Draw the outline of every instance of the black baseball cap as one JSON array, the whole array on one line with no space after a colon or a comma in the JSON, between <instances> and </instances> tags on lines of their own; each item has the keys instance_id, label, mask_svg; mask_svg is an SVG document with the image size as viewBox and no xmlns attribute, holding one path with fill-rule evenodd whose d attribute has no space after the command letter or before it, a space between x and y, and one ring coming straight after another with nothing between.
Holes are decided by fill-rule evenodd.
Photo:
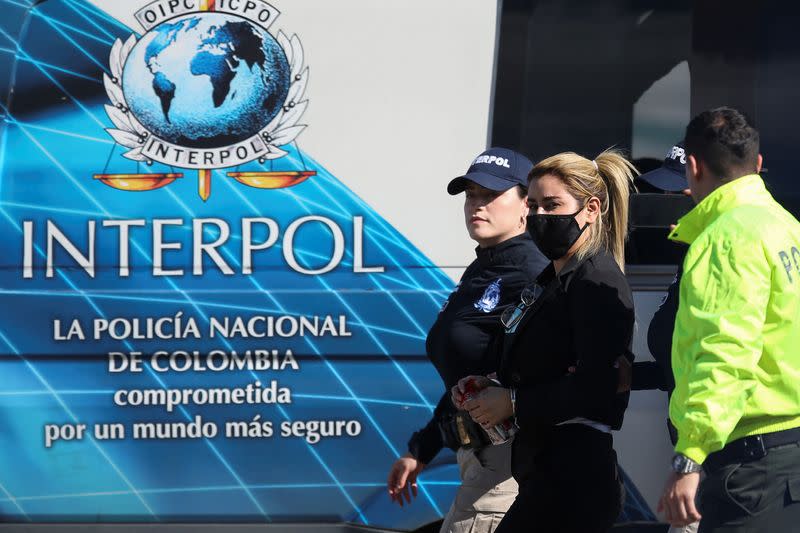
<instances>
[{"instance_id":1,"label":"black baseball cap","mask_svg":"<svg viewBox=\"0 0 800 533\"><path fill-rule=\"evenodd\" d=\"M454 179L447 186L447 192L453 196L464 191L468 182L473 182L488 189L496 191L505 191L517 185L527 188L528 184L528 175L533 166L530 160L518 153L509 149L493 147L485 151L475 158L465 174Z\"/></svg>"},{"instance_id":2,"label":"black baseball cap","mask_svg":"<svg viewBox=\"0 0 800 533\"><path fill-rule=\"evenodd\" d=\"M663 191L672 192L679 192L688 188L688 182L685 175L686 155L683 140L673 146L668 152L661 167L641 175L639 178L654 187Z\"/></svg>"}]
</instances>

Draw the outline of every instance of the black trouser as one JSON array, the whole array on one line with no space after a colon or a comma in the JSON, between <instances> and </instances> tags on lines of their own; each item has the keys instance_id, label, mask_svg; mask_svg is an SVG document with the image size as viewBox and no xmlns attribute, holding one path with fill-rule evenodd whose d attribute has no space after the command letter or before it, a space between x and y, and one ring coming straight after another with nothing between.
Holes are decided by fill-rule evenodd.
<instances>
[{"instance_id":1,"label":"black trouser","mask_svg":"<svg viewBox=\"0 0 800 533\"><path fill-rule=\"evenodd\" d=\"M698 509L701 514L700 533L800 533L800 445L792 444L768 450L766 457L754 461L721 465L709 472L701 483L698 495Z\"/></svg>"},{"instance_id":2,"label":"black trouser","mask_svg":"<svg viewBox=\"0 0 800 533\"><path fill-rule=\"evenodd\" d=\"M519 494L494 533L511 533L540 531L550 533L598 533L607 531L615 521L621 509L622 486L617 467L616 454L612 448L612 436L581 424L569 424L558 428L545 446L535 454L529 474L519 482ZM524 449L515 446L514 453L525 453Z\"/></svg>"}]
</instances>

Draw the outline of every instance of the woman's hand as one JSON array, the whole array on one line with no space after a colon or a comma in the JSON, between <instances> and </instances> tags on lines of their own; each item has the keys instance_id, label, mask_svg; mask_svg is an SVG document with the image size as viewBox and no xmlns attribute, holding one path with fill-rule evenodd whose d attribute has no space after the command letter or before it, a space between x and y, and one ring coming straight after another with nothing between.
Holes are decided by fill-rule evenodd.
<instances>
[{"instance_id":1,"label":"woman's hand","mask_svg":"<svg viewBox=\"0 0 800 533\"><path fill-rule=\"evenodd\" d=\"M500 423L513 416L513 409L509 389L495 386L489 386L480 393L477 398L468 401L463 404L463 408L467 410L474 421L480 424L485 428L492 427Z\"/></svg>"},{"instance_id":2,"label":"woman's hand","mask_svg":"<svg viewBox=\"0 0 800 533\"><path fill-rule=\"evenodd\" d=\"M454 386L451 389L451 400L454 406L458 409L463 409L464 396L468 383L472 380L474 389L481 390L494 384L488 377L471 375L463 378Z\"/></svg>"},{"instance_id":3,"label":"woman's hand","mask_svg":"<svg viewBox=\"0 0 800 533\"><path fill-rule=\"evenodd\" d=\"M403 508L403 497L409 505L412 499L411 496L416 498L418 493L417 482L417 478L419 474L424 468L425 464L420 462L410 454L406 454L395 461L390 471L387 483L388 490L391 501L397 503Z\"/></svg>"}]
</instances>

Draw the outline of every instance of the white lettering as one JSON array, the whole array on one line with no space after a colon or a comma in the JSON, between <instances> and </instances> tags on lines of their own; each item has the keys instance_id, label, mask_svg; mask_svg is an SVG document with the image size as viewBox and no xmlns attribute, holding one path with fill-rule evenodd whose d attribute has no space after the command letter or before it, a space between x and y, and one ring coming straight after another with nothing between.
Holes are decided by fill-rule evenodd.
<instances>
[{"instance_id":1,"label":"white lettering","mask_svg":"<svg viewBox=\"0 0 800 533\"><path fill-rule=\"evenodd\" d=\"M252 251L261 250L271 247L277 241L279 231L278 224L273 220L268 218L260 217L261 218L242 219L242 273L246 275L252 274ZM260 224L267 227L267 238L262 242L257 244L252 241L252 232L254 224Z\"/></svg>"},{"instance_id":2,"label":"white lettering","mask_svg":"<svg viewBox=\"0 0 800 533\"><path fill-rule=\"evenodd\" d=\"M183 219L155 219L153 222L153 252L152 256L153 264L153 276L180 276L184 274L184 269L179 269L167 270L163 269L163 260L162 255L165 250L180 250L182 246L180 242L163 243L163 226L172 225L178 226L183 225Z\"/></svg>"},{"instance_id":3,"label":"white lettering","mask_svg":"<svg viewBox=\"0 0 800 533\"><path fill-rule=\"evenodd\" d=\"M95 277L95 221L91 220L87 222L88 236L88 256L83 255L77 248L61 231L52 221L47 220L47 253L46 278L52 278L54 274L53 263L54 256L53 247L53 240L57 241L61 246L69 255L73 259L93 278Z\"/></svg>"},{"instance_id":4,"label":"white lettering","mask_svg":"<svg viewBox=\"0 0 800 533\"><path fill-rule=\"evenodd\" d=\"M254 254L267 251L282 239L281 255L286 265L294 271L307 275L318 275L327 273L341 266L346 246L352 246L352 273L365 274L386 272L384 266L365 265L365 225L363 216L353 216L352 221L352 242L346 242L344 229L333 220L322 216L310 215L291 221L281 238L281 229L275 220L263 217L241 218L241 235L240 262L242 275L252 275L254 271ZM185 220L179 218L153 219L150 234L152 244L151 275L157 277L192 275L204 276L210 263L226 276L236 275L231 222L218 218L199 218L193 220L188 232L179 232L176 227L184 226ZM46 258L46 277L52 278L61 261L59 247L92 277L95 277L97 239L96 228L116 230L117 234L112 237L117 243L116 257L106 259L106 263L117 262L116 275L121 278L135 276L141 272L132 268L130 246L136 242L130 228L146 226L148 222L143 219L86 221L86 243L81 250L53 221L47 220L46 242L37 247L34 221L23 221L23 253L22 264L23 278L30 279L36 275L33 256L36 250ZM296 246L301 235L304 244L313 239L326 239L326 232L331 234L331 247L317 264L309 265L310 259ZM112 253L104 246L99 248L97 253ZM183 266L191 263L191 269Z\"/></svg>"},{"instance_id":5,"label":"white lettering","mask_svg":"<svg viewBox=\"0 0 800 533\"><path fill-rule=\"evenodd\" d=\"M129 228L132 226L145 226L147 222L143 219L133 219L131 220L104 220L102 224L105 227L115 227L119 228L119 277L129 277Z\"/></svg>"},{"instance_id":6,"label":"white lettering","mask_svg":"<svg viewBox=\"0 0 800 533\"><path fill-rule=\"evenodd\" d=\"M226 263L216 249L226 242L230 235L230 229L228 225L224 220L215 218L204 219L193 219L193 275L203 275L203 254L207 254L219 269L226 275L234 275L233 269ZM219 232L219 236L214 242L206 243L203 240L203 235L207 224L216 226Z\"/></svg>"},{"instance_id":7,"label":"white lettering","mask_svg":"<svg viewBox=\"0 0 800 533\"><path fill-rule=\"evenodd\" d=\"M364 259L363 256L363 229L363 216L355 216L353 219L353 233L354 237L353 268L354 273L381 273L385 271L385 268L381 266L373 267L364 267L363 264Z\"/></svg>"},{"instance_id":8,"label":"white lettering","mask_svg":"<svg viewBox=\"0 0 800 533\"><path fill-rule=\"evenodd\" d=\"M283 242L283 252L284 258L289 266L296 272L308 275L320 275L331 271L338 266L342 259L344 254L344 235L341 229L335 222L328 218L313 215L300 218L292 222L287 229ZM324 266L318 269L307 269L301 266L297 261L294 254L294 238L297 231L302 225L311 222L319 222L327 226L330 230L333 236L334 242L333 250L330 261Z\"/></svg>"},{"instance_id":9,"label":"white lettering","mask_svg":"<svg viewBox=\"0 0 800 533\"><path fill-rule=\"evenodd\" d=\"M29 279L33 277L33 232L34 230L33 221L23 221L23 278Z\"/></svg>"}]
</instances>

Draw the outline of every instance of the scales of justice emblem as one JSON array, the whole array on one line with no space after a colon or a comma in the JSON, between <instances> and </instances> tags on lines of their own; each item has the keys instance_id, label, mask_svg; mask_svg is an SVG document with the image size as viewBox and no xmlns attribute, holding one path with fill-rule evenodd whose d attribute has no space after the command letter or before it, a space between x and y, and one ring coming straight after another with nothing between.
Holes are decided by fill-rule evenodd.
<instances>
[{"instance_id":1,"label":"scales of justice emblem","mask_svg":"<svg viewBox=\"0 0 800 533\"><path fill-rule=\"evenodd\" d=\"M290 38L280 30L274 37L268 30L280 13L276 8L261 0L158 0L137 11L134 16L145 30L140 38L134 33L126 40L117 39L111 49L109 63L111 75L103 74L103 83L111 103L104 107L114 127L105 129L115 142L104 170L93 177L111 187L126 191L146 191L161 188L184 176L174 168L198 170L198 194L205 201L210 197L212 170L228 169L227 176L251 187L269 189L294 186L317 173L307 168L295 140L307 126L298 123L309 103L304 97L309 74L300 40L295 34ZM123 157L136 162L136 172L129 174L105 173L117 147L124 149ZM290 153L282 148L294 144L302 167L278 171L274 163ZM170 166L170 172L140 172L143 163L146 171L155 162ZM256 162L262 170L239 172L239 166Z\"/></svg>"}]
</instances>

